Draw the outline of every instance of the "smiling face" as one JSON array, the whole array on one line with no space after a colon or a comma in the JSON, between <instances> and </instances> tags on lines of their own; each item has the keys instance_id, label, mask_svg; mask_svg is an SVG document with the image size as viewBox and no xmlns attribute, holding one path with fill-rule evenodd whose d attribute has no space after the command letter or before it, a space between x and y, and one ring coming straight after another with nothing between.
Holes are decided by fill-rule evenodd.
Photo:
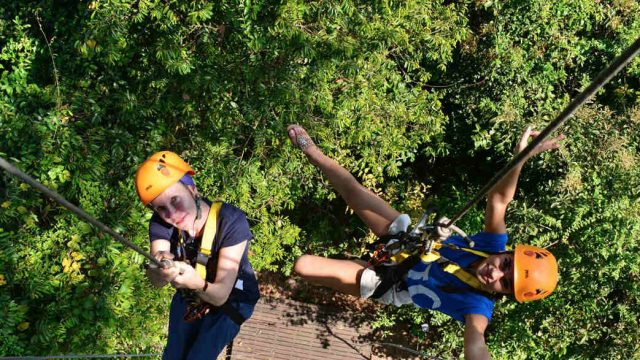
<instances>
[{"instance_id":1,"label":"smiling face","mask_svg":"<svg viewBox=\"0 0 640 360\"><path fill-rule=\"evenodd\" d=\"M481 261L476 268L476 277L480 282L484 291L509 294L513 294L514 274L514 257L512 253L504 253L491 255L487 258Z\"/></svg>"},{"instance_id":2,"label":"smiling face","mask_svg":"<svg viewBox=\"0 0 640 360\"><path fill-rule=\"evenodd\" d=\"M197 209L194 198L196 191L179 182L177 182L165 190L152 201L150 203L155 212L159 214L164 221L182 230L186 230L192 228L196 218Z\"/></svg>"}]
</instances>

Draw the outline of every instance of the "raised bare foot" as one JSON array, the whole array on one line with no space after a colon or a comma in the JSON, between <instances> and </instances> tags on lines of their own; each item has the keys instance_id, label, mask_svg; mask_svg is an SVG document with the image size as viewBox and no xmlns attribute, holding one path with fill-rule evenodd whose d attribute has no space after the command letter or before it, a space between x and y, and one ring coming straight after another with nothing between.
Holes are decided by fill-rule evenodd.
<instances>
[{"instance_id":1,"label":"raised bare foot","mask_svg":"<svg viewBox=\"0 0 640 360\"><path fill-rule=\"evenodd\" d=\"M321 154L321 151L319 149L311 139L306 131L302 126L295 124L289 125L287 129L288 135L293 145L298 146L307 157L314 163L317 155Z\"/></svg>"}]
</instances>

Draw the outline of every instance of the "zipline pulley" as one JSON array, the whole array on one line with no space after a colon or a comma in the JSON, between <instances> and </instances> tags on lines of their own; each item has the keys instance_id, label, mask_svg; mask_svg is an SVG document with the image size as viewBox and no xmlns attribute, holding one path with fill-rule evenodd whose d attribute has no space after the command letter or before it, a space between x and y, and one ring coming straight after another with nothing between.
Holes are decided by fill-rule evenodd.
<instances>
[{"instance_id":1,"label":"zipline pulley","mask_svg":"<svg viewBox=\"0 0 640 360\"><path fill-rule=\"evenodd\" d=\"M400 232L394 235L387 235L379 238L379 242L377 243L369 261L369 266L392 265L400 263L413 254L428 254L441 247L443 241L455 234L463 238L468 244L469 249L475 246L474 241L461 229L454 224L447 226L449 219L445 217L441 217L435 222L429 224L429 220L435 209L428 209L422 216L420 220L410 232Z\"/></svg>"}]
</instances>

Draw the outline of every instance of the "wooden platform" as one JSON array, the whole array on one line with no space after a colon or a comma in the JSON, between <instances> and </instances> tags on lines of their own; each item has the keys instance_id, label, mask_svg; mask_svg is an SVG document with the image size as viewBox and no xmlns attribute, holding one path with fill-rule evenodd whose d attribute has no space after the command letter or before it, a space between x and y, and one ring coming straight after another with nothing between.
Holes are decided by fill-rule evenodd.
<instances>
[{"instance_id":1,"label":"wooden platform","mask_svg":"<svg viewBox=\"0 0 640 360\"><path fill-rule=\"evenodd\" d=\"M256 307L253 315L242 327L233 344L232 359L297 359L301 360L312 359L332 360L337 359L371 359L371 330L368 324L359 323L352 314L324 306L313 305L289 300L266 298L261 298ZM224 359L223 352L218 359Z\"/></svg>"}]
</instances>

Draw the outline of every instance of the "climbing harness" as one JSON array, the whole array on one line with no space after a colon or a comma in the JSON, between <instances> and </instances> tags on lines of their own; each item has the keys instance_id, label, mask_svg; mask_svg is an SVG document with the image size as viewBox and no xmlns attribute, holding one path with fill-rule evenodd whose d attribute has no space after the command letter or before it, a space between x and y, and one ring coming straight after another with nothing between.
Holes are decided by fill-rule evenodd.
<instances>
[{"instance_id":1,"label":"climbing harness","mask_svg":"<svg viewBox=\"0 0 640 360\"><path fill-rule=\"evenodd\" d=\"M468 237L466 233L454 225L447 227L445 225L448 219L444 217L433 223L428 222L433 210L429 209L423 215L418 223L411 232L400 232L394 235L386 235L380 238L369 261L369 267L372 267L381 280L380 284L376 288L371 297L375 299L381 297L394 285L402 282L408 271L421 261L427 263L438 263L444 271L451 274L474 289L478 290L482 287L476 277L454 262L442 256L438 250L442 248L449 248L468 252L486 258L491 254L472 249L475 245L472 239ZM464 247L442 242L455 233L459 235L468 242L469 247Z\"/></svg>"},{"instance_id":2,"label":"climbing harness","mask_svg":"<svg viewBox=\"0 0 640 360\"><path fill-rule=\"evenodd\" d=\"M437 250L442 246L441 241L451 236L454 232L460 235L468 243L470 248L475 246L474 241L463 231L455 225L445 226L448 219L444 217L433 223L427 222L436 209L427 209L418 223L411 232L400 232L394 235L387 235L380 237L376 245L375 250L369 261L369 265L374 266L384 263L400 263L418 250L424 253L429 253L433 250ZM444 244L450 247L456 245Z\"/></svg>"},{"instance_id":3,"label":"climbing harness","mask_svg":"<svg viewBox=\"0 0 640 360\"><path fill-rule=\"evenodd\" d=\"M217 231L217 223L222 203L217 201L211 205L196 258L194 267L199 276L206 281L210 280L215 281L217 262L217 254L212 255L213 251L214 241ZM187 322L192 322L203 317L212 309L216 307L201 300L193 290L181 289L180 293L188 302L183 319ZM219 307L239 326L246 320L239 312L239 311L227 301ZM184 249L184 236L183 231L179 229L180 247ZM183 250L177 260L188 262L185 251Z\"/></svg>"},{"instance_id":4,"label":"climbing harness","mask_svg":"<svg viewBox=\"0 0 640 360\"><path fill-rule=\"evenodd\" d=\"M493 298L495 294L484 290L476 275L441 254L439 250L445 248L467 252L486 259L493 254L474 249L473 241L460 229L455 226L446 228L445 224L448 219L444 218L433 224L425 225L430 213L426 213L413 231L384 237L383 242L391 238L386 244L378 245L369 263L381 280L371 297L377 299L384 295L392 286L403 283L408 272L419 262L438 264L443 271L454 276L467 285L474 291ZM513 250L513 294L517 302L525 302L544 298L551 294L557 285L558 279L557 261L551 252L543 248L529 245L517 244ZM443 242L455 232L468 242L468 247Z\"/></svg>"}]
</instances>

